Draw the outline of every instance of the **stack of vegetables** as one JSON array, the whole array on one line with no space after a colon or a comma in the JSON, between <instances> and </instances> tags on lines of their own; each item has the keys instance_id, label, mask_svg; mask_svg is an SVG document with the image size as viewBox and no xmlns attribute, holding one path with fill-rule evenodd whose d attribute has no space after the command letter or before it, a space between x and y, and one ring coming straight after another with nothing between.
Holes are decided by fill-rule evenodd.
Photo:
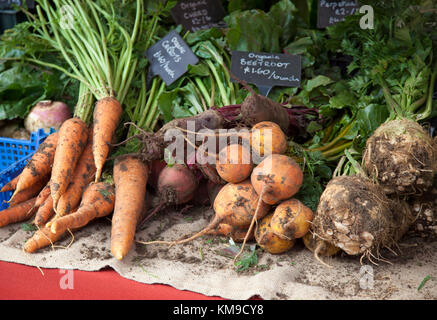
<instances>
[{"instance_id":1,"label":"stack of vegetables","mask_svg":"<svg viewBox=\"0 0 437 320\"><path fill-rule=\"evenodd\" d=\"M123 1L56 0L52 6L47 0L39 0L36 14L27 13L31 22L17 26L27 44L12 32L2 41L22 50L6 57L8 62L31 64L50 69L76 85L74 116L63 122L59 130L46 139L22 173L2 190L15 190L8 209L0 213L0 226L30 219L40 228L25 245L26 252L33 252L58 240L65 234L83 227L94 219L112 215L111 252L119 260L124 259L134 245L136 232L168 207L185 205L196 200L196 195L207 185L215 216L202 231L183 240L147 241L144 244L183 244L204 235L229 237L242 243L240 254L247 241L254 241L267 252L277 254L289 251L300 237L321 263L320 256L330 256L341 252L382 261L381 249L393 247L414 225L416 210L409 204L425 199L433 199L437 166L437 142L423 127L437 112L437 104L433 97L437 67L436 6L430 1L368 1L375 11L375 29L361 29L359 13L323 30L313 27L313 10L308 1L280 0L268 5L254 2L228 1L227 28L187 32L167 20L173 2L129 0ZM234 50L298 54L302 56L301 88L273 88L267 99L248 83L231 81L230 54ZM178 31L199 59L199 64L189 67L187 73L169 87L158 77L150 78L145 51L172 28ZM172 142L164 137L173 130L181 131L186 151L182 160L167 150ZM77 20L73 28L62 28L60 14L62 6L70 6ZM238 138L220 150L207 150L207 140ZM149 189L158 197L158 204L152 208ZM43 58L42 49L55 53L52 60ZM437 212L431 200L428 210ZM223 134L222 129L233 129L232 133ZM209 136L199 130L208 128Z\"/></svg>"}]
</instances>

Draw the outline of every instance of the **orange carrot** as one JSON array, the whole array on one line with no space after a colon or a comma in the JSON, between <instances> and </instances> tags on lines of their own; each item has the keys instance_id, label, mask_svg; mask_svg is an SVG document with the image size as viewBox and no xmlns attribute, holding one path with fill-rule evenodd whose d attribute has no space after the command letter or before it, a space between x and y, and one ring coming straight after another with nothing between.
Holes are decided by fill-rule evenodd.
<instances>
[{"instance_id":1,"label":"orange carrot","mask_svg":"<svg viewBox=\"0 0 437 320\"><path fill-rule=\"evenodd\" d=\"M29 219L33 212L32 207L33 209L36 199L37 198L33 198L26 201L20 203L13 207L8 208L4 210L0 211L0 228L14 223L23 221Z\"/></svg>"},{"instance_id":2,"label":"orange carrot","mask_svg":"<svg viewBox=\"0 0 437 320\"><path fill-rule=\"evenodd\" d=\"M50 180L46 185L41 191L38 195L36 199L35 206L36 207L40 207L50 195Z\"/></svg>"},{"instance_id":3,"label":"orange carrot","mask_svg":"<svg viewBox=\"0 0 437 320\"><path fill-rule=\"evenodd\" d=\"M96 104L93 115L94 132L93 133L93 153L96 169L95 181L98 182L101 176L102 170L110 151L110 146L113 136L121 118L122 108L119 102L114 97L108 97L99 100Z\"/></svg>"},{"instance_id":4,"label":"orange carrot","mask_svg":"<svg viewBox=\"0 0 437 320\"><path fill-rule=\"evenodd\" d=\"M64 194L60 198L56 208L56 211L59 216L63 216L72 212L78 207L82 197L82 195L86 187L94 180L94 176L96 171L93 155L92 148L92 134L89 136L87 145L80 158L78 162L72 179L70 184Z\"/></svg>"},{"instance_id":5,"label":"orange carrot","mask_svg":"<svg viewBox=\"0 0 437 320\"><path fill-rule=\"evenodd\" d=\"M19 177L15 191L11 199L13 199L16 194L21 191L28 188L33 185L37 182L49 176L51 171L51 167L53 163L56 148L59 136L58 131L49 135L39 147L35 153L31 158L23 170Z\"/></svg>"},{"instance_id":6,"label":"orange carrot","mask_svg":"<svg viewBox=\"0 0 437 320\"><path fill-rule=\"evenodd\" d=\"M59 138L54 157L51 178L51 185L50 189L53 200L55 211L60 197L64 194L73 176L74 171L78 161L87 143L88 137L88 129L85 122L78 118L70 118L63 123L59 131Z\"/></svg>"},{"instance_id":7,"label":"orange carrot","mask_svg":"<svg viewBox=\"0 0 437 320\"><path fill-rule=\"evenodd\" d=\"M40 205L35 215L34 222L35 225L40 227L45 225L50 218L54 216L55 212L54 213L53 202L53 198L49 196L48 196L41 206Z\"/></svg>"},{"instance_id":8,"label":"orange carrot","mask_svg":"<svg viewBox=\"0 0 437 320\"><path fill-rule=\"evenodd\" d=\"M4 185L0 191L0 192L4 192L11 191L16 189L17 183L20 177L20 175L18 175L18 176L14 178L6 184Z\"/></svg>"},{"instance_id":9,"label":"orange carrot","mask_svg":"<svg viewBox=\"0 0 437 320\"><path fill-rule=\"evenodd\" d=\"M24 251L28 253L32 253L38 250L39 249L46 247L52 244L61 238L65 233L52 233L48 227L43 227L36 231L32 237L26 241L25 245L24 246Z\"/></svg>"},{"instance_id":10,"label":"orange carrot","mask_svg":"<svg viewBox=\"0 0 437 320\"><path fill-rule=\"evenodd\" d=\"M47 179L49 178L45 178L45 180L41 180L37 182L28 188L20 191L21 192L16 193L14 197L9 200L9 206L11 207L15 206L20 203L30 199L38 195L46 184L47 184Z\"/></svg>"},{"instance_id":11,"label":"orange carrot","mask_svg":"<svg viewBox=\"0 0 437 320\"><path fill-rule=\"evenodd\" d=\"M114 209L114 213L112 219L111 242L111 252L118 260L122 260L128 253L134 241L135 231L140 218L140 215L146 199L146 188L148 177L149 167L137 157L133 155L124 155L115 159L113 173L115 187L116 197Z\"/></svg>"},{"instance_id":12,"label":"orange carrot","mask_svg":"<svg viewBox=\"0 0 437 320\"><path fill-rule=\"evenodd\" d=\"M52 233L63 233L68 229L76 229L84 226L94 219L106 216L112 213L114 206L115 193L113 185L103 182L102 182L92 184L86 188L80 205L77 211L62 217L57 218L48 223L47 225L50 229Z\"/></svg>"}]
</instances>

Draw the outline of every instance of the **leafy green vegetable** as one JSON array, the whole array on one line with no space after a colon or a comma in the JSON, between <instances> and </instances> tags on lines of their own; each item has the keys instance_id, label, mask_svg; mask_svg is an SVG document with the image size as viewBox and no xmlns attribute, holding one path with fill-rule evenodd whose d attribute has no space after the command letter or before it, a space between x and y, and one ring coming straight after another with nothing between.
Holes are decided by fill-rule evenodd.
<instances>
[{"instance_id":1,"label":"leafy green vegetable","mask_svg":"<svg viewBox=\"0 0 437 320\"><path fill-rule=\"evenodd\" d=\"M282 0L272 6L268 12L259 9L243 10L245 11L237 10L232 12L225 18L228 28L226 35L226 41L231 50L259 52L282 52L282 48L290 42L294 38L297 28L297 9L291 0Z\"/></svg>"}]
</instances>

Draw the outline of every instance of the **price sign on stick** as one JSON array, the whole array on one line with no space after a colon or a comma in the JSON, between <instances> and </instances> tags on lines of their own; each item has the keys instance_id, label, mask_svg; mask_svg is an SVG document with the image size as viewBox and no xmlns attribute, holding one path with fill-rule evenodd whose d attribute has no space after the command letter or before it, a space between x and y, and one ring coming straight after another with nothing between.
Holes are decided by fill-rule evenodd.
<instances>
[{"instance_id":1,"label":"price sign on stick","mask_svg":"<svg viewBox=\"0 0 437 320\"><path fill-rule=\"evenodd\" d=\"M267 96L270 91L274 86L295 87L300 87L301 77L301 56L297 55L266 53L261 53L238 51L232 51L231 72L236 78L256 85L262 95ZM238 80L232 78L233 83Z\"/></svg>"},{"instance_id":2,"label":"price sign on stick","mask_svg":"<svg viewBox=\"0 0 437 320\"><path fill-rule=\"evenodd\" d=\"M318 5L318 15L317 28L324 28L337 23L344 20L346 16L354 14L359 8L357 1L351 0L336 0L338 1L330 0L319 0Z\"/></svg>"},{"instance_id":3,"label":"price sign on stick","mask_svg":"<svg viewBox=\"0 0 437 320\"><path fill-rule=\"evenodd\" d=\"M174 20L177 24L181 24L184 28L193 32L203 29L208 29L214 27L222 28L226 26L223 20L226 14L220 0L181 0L172 8L171 13Z\"/></svg>"},{"instance_id":4,"label":"price sign on stick","mask_svg":"<svg viewBox=\"0 0 437 320\"><path fill-rule=\"evenodd\" d=\"M189 47L176 31L172 31L147 50L146 55L149 60L151 65L150 69L153 75L159 75L168 87L188 71L188 65L193 65L197 64L199 60Z\"/></svg>"}]
</instances>

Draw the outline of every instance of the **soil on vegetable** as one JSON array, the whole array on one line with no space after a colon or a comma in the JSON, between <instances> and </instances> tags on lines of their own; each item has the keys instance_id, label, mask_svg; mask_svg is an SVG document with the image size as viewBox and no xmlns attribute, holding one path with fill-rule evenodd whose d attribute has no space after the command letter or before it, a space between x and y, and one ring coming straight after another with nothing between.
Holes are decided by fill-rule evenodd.
<instances>
[{"instance_id":1,"label":"soil on vegetable","mask_svg":"<svg viewBox=\"0 0 437 320\"><path fill-rule=\"evenodd\" d=\"M369 176L377 178L387 194L412 195L418 195L423 193L430 189L433 183L434 172L433 171L435 158L437 153L431 139L419 124L413 122L401 120L398 120L388 123L378 128L374 135L367 140L365 153L363 154L364 166Z\"/></svg>"},{"instance_id":2,"label":"soil on vegetable","mask_svg":"<svg viewBox=\"0 0 437 320\"><path fill-rule=\"evenodd\" d=\"M305 248L302 240L298 239L292 249L284 254L276 255L270 254L257 247L255 253L256 259L245 265L234 265L230 238L207 235L182 245L144 245L136 243L126 261L117 262L110 253L110 237L111 223L109 217L95 220L85 228L74 232L74 239L68 232L55 248L48 247L35 254L23 256L34 259L23 263L44 267L41 264L53 262L56 255L58 263L64 263L68 266L86 270L95 265L112 267L123 276L138 281L169 284L181 289L181 283L175 284L171 273L158 273L162 268L171 269L187 277L182 289L205 293L204 281L206 275L220 275L216 283L208 284L212 287L221 288L209 294L230 297L236 293L222 287L225 272L227 281L254 281L252 289L246 290L265 299L281 300L296 299L437 299L437 276L436 272L437 258L437 243L435 239L408 234L398 242L396 251L381 249L380 254L388 262L380 261L374 264L368 261L360 261L360 256L350 256L343 252L323 260L333 268L328 268L315 260L312 252ZM204 228L214 216L211 206L195 206L185 210L185 206L168 208L149 220L145 229L137 232L136 240L142 241L161 240L176 240L193 234ZM32 234L23 230L17 224L0 229L0 259L7 259L2 253L3 249L12 247L17 256L22 255L22 244ZM247 243L242 258L253 255L252 249L254 241ZM369 272L369 280L363 272Z\"/></svg>"}]
</instances>

